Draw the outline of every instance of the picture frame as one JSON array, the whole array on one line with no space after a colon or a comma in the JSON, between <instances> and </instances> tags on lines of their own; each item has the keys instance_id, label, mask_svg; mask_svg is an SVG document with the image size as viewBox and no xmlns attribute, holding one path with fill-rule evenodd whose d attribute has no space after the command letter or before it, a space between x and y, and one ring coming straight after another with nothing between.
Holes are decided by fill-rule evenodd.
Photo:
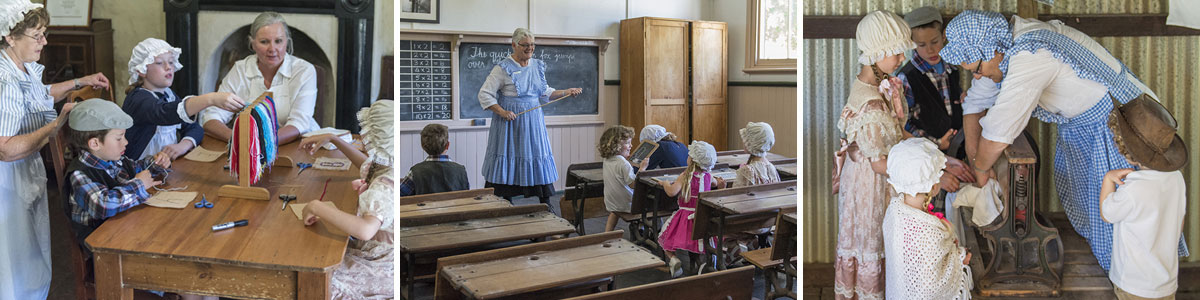
<instances>
[{"instance_id":1,"label":"picture frame","mask_svg":"<svg viewBox=\"0 0 1200 300\"><path fill-rule=\"evenodd\" d=\"M50 27L90 27L92 15L92 0L44 0L45 8L50 17Z\"/></svg>"},{"instance_id":2,"label":"picture frame","mask_svg":"<svg viewBox=\"0 0 1200 300\"><path fill-rule=\"evenodd\" d=\"M399 10L401 22L430 23L436 24L440 22L440 14L441 0L399 0L401 8Z\"/></svg>"},{"instance_id":3,"label":"picture frame","mask_svg":"<svg viewBox=\"0 0 1200 300\"><path fill-rule=\"evenodd\" d=\"M659 147L659 143L648 141L642 141L641 143L631 155L630 160L631 164L640 164L642 160L646 159Z\"/></svg>"}]
</instances>

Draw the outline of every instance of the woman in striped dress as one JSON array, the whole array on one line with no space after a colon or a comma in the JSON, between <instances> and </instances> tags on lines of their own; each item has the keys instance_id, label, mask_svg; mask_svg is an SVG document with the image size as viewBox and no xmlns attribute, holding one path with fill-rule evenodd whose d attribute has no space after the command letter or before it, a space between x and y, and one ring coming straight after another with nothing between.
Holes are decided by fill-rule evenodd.
<instances>
[{"instance_id":1,"label":"woman in striped dress","mask_svg":"<svg viewBox=\"0 0 1200 300\"><path fill-rule=\"evenodd\" d=\"M1022 132L1032 115L1045 122L1057 124L1057 136L1053 168L1055 189L1073 227L1086 239L1103 269L1110 269L1113 226L1101 219L1098 200L1103 176L1109 170L1132 167L1118 151L1107 125L1108 115L1114 107L1114 100L1125 103L1139 97L1158 99L1127 67L1087 35L1056 20L1047 22L1013 16L1011 25L1000 13L968 10L953 19L946 27L948 43L939 53L945 61L973 70L975 78L987 77L999 84L999 92L985 116L979 120L982 130L973 162L977 184L981 185L994 175L990 170L1002 151ZM1179 254L1186 257L1188 251L1181 238Z\"/></svg>"},{"instance_id":2,"label":"woman in striped dress","mask_svg":"<svg viewBox=\"0 0 1200 300\"><path fill-rule=\"evenodd\" d=\"M67 91L84 86L107 88L109 84L107 77L99 73L69 81L46 85L42 84L43 65L37 63L43 46L47 44L45 33L50 18L44 8L27 0L6 0L0 2L0 85L0 229L0 299L45 299L48 295L51 276L49 218L45 167L38 151L65 122L66 118L59 118L53 107L55 100L64 99ZM65 104L60 114L66 115L74 104Z\"/></svg>"},{"instance_id":3,"label":"woman in striped dress","mask_svg":"<svg viewBox=\"0 0 1200 300\"><path fill-rule=\"evenodd\" d=\"M518 116L516 114L538 106L547 99L580 94L582 89L555 90L547 85L545 75L546 64L542 61L532 58L536 45L533 34L528 29L520 28L513 33L512 40L513 53L496 64L480 89L478 96L481 106L494 113L489 133L482 174L486 182L484 186L494 188L495 194L510 200L515 196L536 197L544 204L553 193L553 184L557 179L557 171L542 112L540 108Z\"/></svg>"}]
</instances>

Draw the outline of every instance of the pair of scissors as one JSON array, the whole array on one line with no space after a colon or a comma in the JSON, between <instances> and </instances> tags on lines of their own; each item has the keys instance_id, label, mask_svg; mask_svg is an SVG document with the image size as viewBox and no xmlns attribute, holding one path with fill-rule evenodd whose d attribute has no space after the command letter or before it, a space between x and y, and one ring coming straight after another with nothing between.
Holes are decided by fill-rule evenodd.
<instances>
[{"instance_id":1,"label":"pair of scissors","mask_svg":"<svg viewBox=\"0 0 1200 300\"><path fill-rule=\"evenodd\" d=\"M312 167L312 164L310 163L301 162L296 164L299 169L299 172L297 173L297 177L298 176L304 171L307 169Z\"/></svg>"},{"instance_id":2,"label":"pair of scissors","mask_svg":"<svg viewBox=\"0 0 1200 300\"><path fill-rule=\"evenodd\" d=\"M202 195L202 200L199 202L195 203L194 207L197 208L211 208L215 205L211 202L206 201L206 195Z\"/></svg>"},{"instance_id":3,"label":"pair of scissors","mask_svg":"<svg viewBox=\"0 0 1200 300\"><path fill-rule=\"evenodd\" d=\"M281 208L281 210L285 210L287 206L288 203L297 199L297 195L287 194L282 194L278 196L283 202L283 204Z\"/></svg>"}]
</instances>

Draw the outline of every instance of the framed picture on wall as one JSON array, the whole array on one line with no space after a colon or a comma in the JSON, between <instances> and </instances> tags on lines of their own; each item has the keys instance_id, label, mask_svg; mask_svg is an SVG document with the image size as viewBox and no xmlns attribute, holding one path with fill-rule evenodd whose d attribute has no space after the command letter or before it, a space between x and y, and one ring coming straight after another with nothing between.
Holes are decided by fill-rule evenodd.
<instances>
[{"instance_id":1,"label":"framed picture on wall","mask_svg":"<svg viewBox=\"0 0 1200 300\"><path fill-rule=\"evenodd\" d=\"M440 23L440 6L441 0L399 0L401 5L400 22Z\"/></svg>"},{"instance_id":2,"label":"framed picture on wall","mask_svg":"<svg viewBox=\"0 0 1200 300\"><path fill-rule=\"evenodd\" d=\"M90 27L92 0L43 0L46 10L50 17L50 26L57 27Z\"/></svg>"}]
</instances>

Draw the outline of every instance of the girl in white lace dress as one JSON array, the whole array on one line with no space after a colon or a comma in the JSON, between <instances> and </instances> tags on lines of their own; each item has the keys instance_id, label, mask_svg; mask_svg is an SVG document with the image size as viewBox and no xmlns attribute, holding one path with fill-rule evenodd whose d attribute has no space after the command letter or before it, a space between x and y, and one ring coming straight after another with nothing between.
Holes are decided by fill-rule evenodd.
<instances>
[{"instance_id":1,"label":"girl in white lace dress","mask_svg":"<svg viewBox=\"0 0 1200 300\"><path fill-rule=\"evenodd\" d=\"M835 295L837 299L883 299L884 289L883 256L881 225L888 199L894 194L886 182L887 152L904 136L900 125L905 123L905 100L901 85L894 84L886 99L880 92L879 84L904 61L904 52L916 47L910 39L910 30L905 21L892 12L876 11L864 17L857 27L856 40L862 53L858 60L863 66L852 86L837 126L846 136L845 157L840 168L835 170L835 187L838 191L839 228L835 266Z\"/></svg>"},{"instance_id":2,"label":"girl in white lace dress","mask_svg":"<svg viewBox=\"0 0 1200 300\"><path fill-rule=\"evenodd\" d=\"M884 245L887 258L886 267L886 293L889 299L970 299L972 286L970 268L966 265L970 258L970 253L958 245L952 226L940 213L931 213L930 197L940 189L939 181L947 160L934 143L922 138L910 138L892 147L887 165L888 181L899 194L892 198L883 221Z\"/></svg>"},{"instance_id":3,"label":"girl in white lace dress","mask_svg":"<svg viewBox=\"0 0 1200 300\"><path fill-rule=\"evenodd\" d=\"M393 281L394 259L393 249L394 215L394 181L392 173L393 129L393 105L391 100L380 100L359 112L361 135L366 150L365 154L349 147L332 135L312 136L301 141L301 149L316 149L331 141L356 165L360 166L360 178L352 183L359 195L357 215L348 214L335 207L328 201L312 201L304 208L305 224L311 225L318 221L323 221L348 233L353 237L343 259L341 266L332 273L331 288L334 299L394 299Z\"/></svg>"}]
</instances>

